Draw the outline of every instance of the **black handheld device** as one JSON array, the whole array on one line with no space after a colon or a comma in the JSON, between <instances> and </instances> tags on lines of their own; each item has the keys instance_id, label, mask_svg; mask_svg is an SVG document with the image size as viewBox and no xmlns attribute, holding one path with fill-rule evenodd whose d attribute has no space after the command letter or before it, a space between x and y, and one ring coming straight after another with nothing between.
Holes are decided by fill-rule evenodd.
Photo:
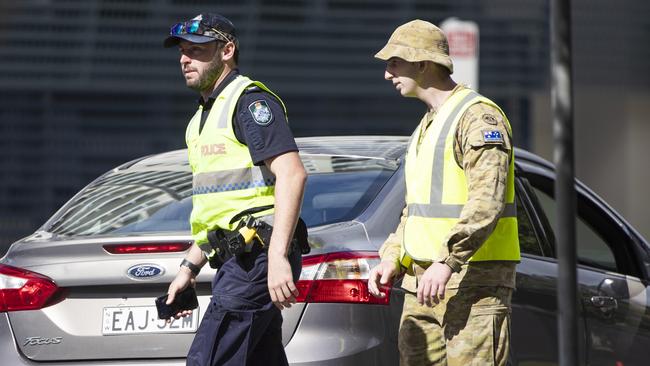
<instances>
[{"instance_id":1,"label":"black handheld device","mask_svg":"<svg viewBox=\"0 0 650 366\"><path fill-rule=\"evenodd\" d=\"M177 294L172 304L165 304L168 298L168 294L157 297L155 301L159 319L169 319L180 311L194 309L198 307L198 299L195 290L192 286L188 286L187 288Z\"/></svg>"}]
</instances>

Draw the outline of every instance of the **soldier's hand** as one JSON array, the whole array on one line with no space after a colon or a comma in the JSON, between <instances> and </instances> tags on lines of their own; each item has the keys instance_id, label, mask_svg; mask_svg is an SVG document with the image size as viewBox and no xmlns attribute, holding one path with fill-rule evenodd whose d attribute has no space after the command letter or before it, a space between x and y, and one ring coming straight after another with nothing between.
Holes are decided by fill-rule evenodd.
<instances>
[{"instance_id":1,"label":"soldier's hand","mask_svg":"<svg viewBox=\"0 0 650 366\"><path fill-rule=\"evenodd\" d=\"M196 281L192 273L187 268L181 267L174 280L171 283L168 289L168 297L166 303L167 305L172 304L175 298L176 294L184 290L188 286L195 286ZM180 312L179 312L173 316L176 319L187 316L192 314L192 310L185 310ZM171 322L171 318L165 322L170 323Z\"/></svg>"},{"instance_id":2,"label":"soldier's hand","mask_svg":"<svg viewBox=\"0 0 650 366\"><path fill-rule=\"evenodd\" d=\"M370 271L369 275L368 284L368 290L370 294L381 299L387 295L385 293L380 291L380 286L383 287L390 283L394 276L398 274L399 269L395 263L391 261L382 261Z\"/></svg>"},{"instance_id":3,"label":"soldier's hand","mask_svg":"<svg viewBox=\"0 0 650 366\"><path fill-rule=\"evenodd\" d=\"M444 299L446 285L452 273L451 267L444 263L433 262L427 269L422 276L417 289L417 300L420 305L424 305L425 304L430 307Z\"/></svg>"},{"instance_id":4,"label":"soldier's hand","mask_svg":"<svg viewBox=\"0 0 650 366\"><path fill-rule=\"evenodd\" d=\"M296 303L296 298L299 294L299 291L293 281L293 277L290 264L288 260L285 256L269 250L268 255L268 285L269 291L272 301L280 310L291 307L291 304Z\"/></svg>"}]
</instances>

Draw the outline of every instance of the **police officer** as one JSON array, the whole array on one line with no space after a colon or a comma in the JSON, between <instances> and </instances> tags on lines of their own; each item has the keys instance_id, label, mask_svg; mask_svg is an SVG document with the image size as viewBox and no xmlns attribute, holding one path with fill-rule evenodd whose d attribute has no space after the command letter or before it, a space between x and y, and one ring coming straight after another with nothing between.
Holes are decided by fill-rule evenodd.
<instances>
[{"instance_id":1,"label":"police officer","mask_svg":"<svg viewBox=\"0 0 650 366\"><path fill-rule=\"evenodd\" d=\"M172 26L164 47L177 47L180 53L180 66L187 86L200 94L198 110L187 126L186 139L190 164L193 172L193 208L190 221L195 244L180 265L179 271L169 287L167 303L172 303L177 293L193 285L201 267L208 262L221 266L212 283L213 296L189 351L187 365L286 365L287 361L281 341L281 309L292 305L298 292L295 284L300 272L300 252L291 246L303 195L306 173L297 152L297 147L287 123L286 109L280 98L263 84L240 74L237 67L239 45L236 30L232 22L218 14L206 13ZM228 259L212 239L235 232L248 215L273 225L272 234L264 242L256 239L243 252ZM176 317L187 316L191 311L181 311Z\"/></svg>"},{"instance_id":2,"label":"police officer","mask_svg":"<svg viewBox=\"0 0 650 366\"><path fill-rule=\"evenodd\" d=\"M426 104L427 110L410 140L405 161L406 197L407 204L396 232L390 235L380 250L382 261L370 272L369 291L376 296L384 296L379 289L399 274L406 271L402 284L406 292L398 340L401 365L505 365L509 354L510 302L515 282L515 267L520 258L514 195L514 164L510 125L502 110L493 102L465 86L456 84L450 76L453 70L446 38L441 30L429 22L414 20L397 28L384 47L374 56L386 62L385 79L391 81L401 96L417 98Z\"/></svg>"}]
</instances>

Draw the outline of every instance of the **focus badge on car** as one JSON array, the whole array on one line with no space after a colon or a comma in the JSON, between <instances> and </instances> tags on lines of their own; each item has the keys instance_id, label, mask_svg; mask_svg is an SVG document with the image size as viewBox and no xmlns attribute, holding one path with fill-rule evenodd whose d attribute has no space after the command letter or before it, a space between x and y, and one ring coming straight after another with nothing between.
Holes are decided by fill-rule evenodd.
<instances>
[{"instance_id":1,"label":"focus badge on car","mask_svg":"<svg viewBox=\"0 0 650 366\"><path fill-rule=\"evenodd\" d=\"M127 271L127 275L131 278L137 280L146 280L155 278L164 275L164 269L158 265L152 264L139 264L129 268Z\"/></svg>"}]
</instances>

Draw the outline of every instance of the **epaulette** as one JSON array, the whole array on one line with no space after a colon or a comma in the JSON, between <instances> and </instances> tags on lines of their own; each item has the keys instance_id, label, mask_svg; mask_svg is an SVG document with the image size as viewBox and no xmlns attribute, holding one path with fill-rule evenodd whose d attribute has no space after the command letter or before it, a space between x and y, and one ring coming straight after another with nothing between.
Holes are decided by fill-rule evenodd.
<instances>
[{"instance_id":1,"label":"epaulette","mask_svg":"<svg viewBox=\"0 0 650 366\"><path fill-rule=\"evenodd\" d=\"M249 93L256 92L260 92L262 89L259 87L255 85L254 85L247 87L244 91L244 93L248 94Z\"/></svg>"}]
</instances>

